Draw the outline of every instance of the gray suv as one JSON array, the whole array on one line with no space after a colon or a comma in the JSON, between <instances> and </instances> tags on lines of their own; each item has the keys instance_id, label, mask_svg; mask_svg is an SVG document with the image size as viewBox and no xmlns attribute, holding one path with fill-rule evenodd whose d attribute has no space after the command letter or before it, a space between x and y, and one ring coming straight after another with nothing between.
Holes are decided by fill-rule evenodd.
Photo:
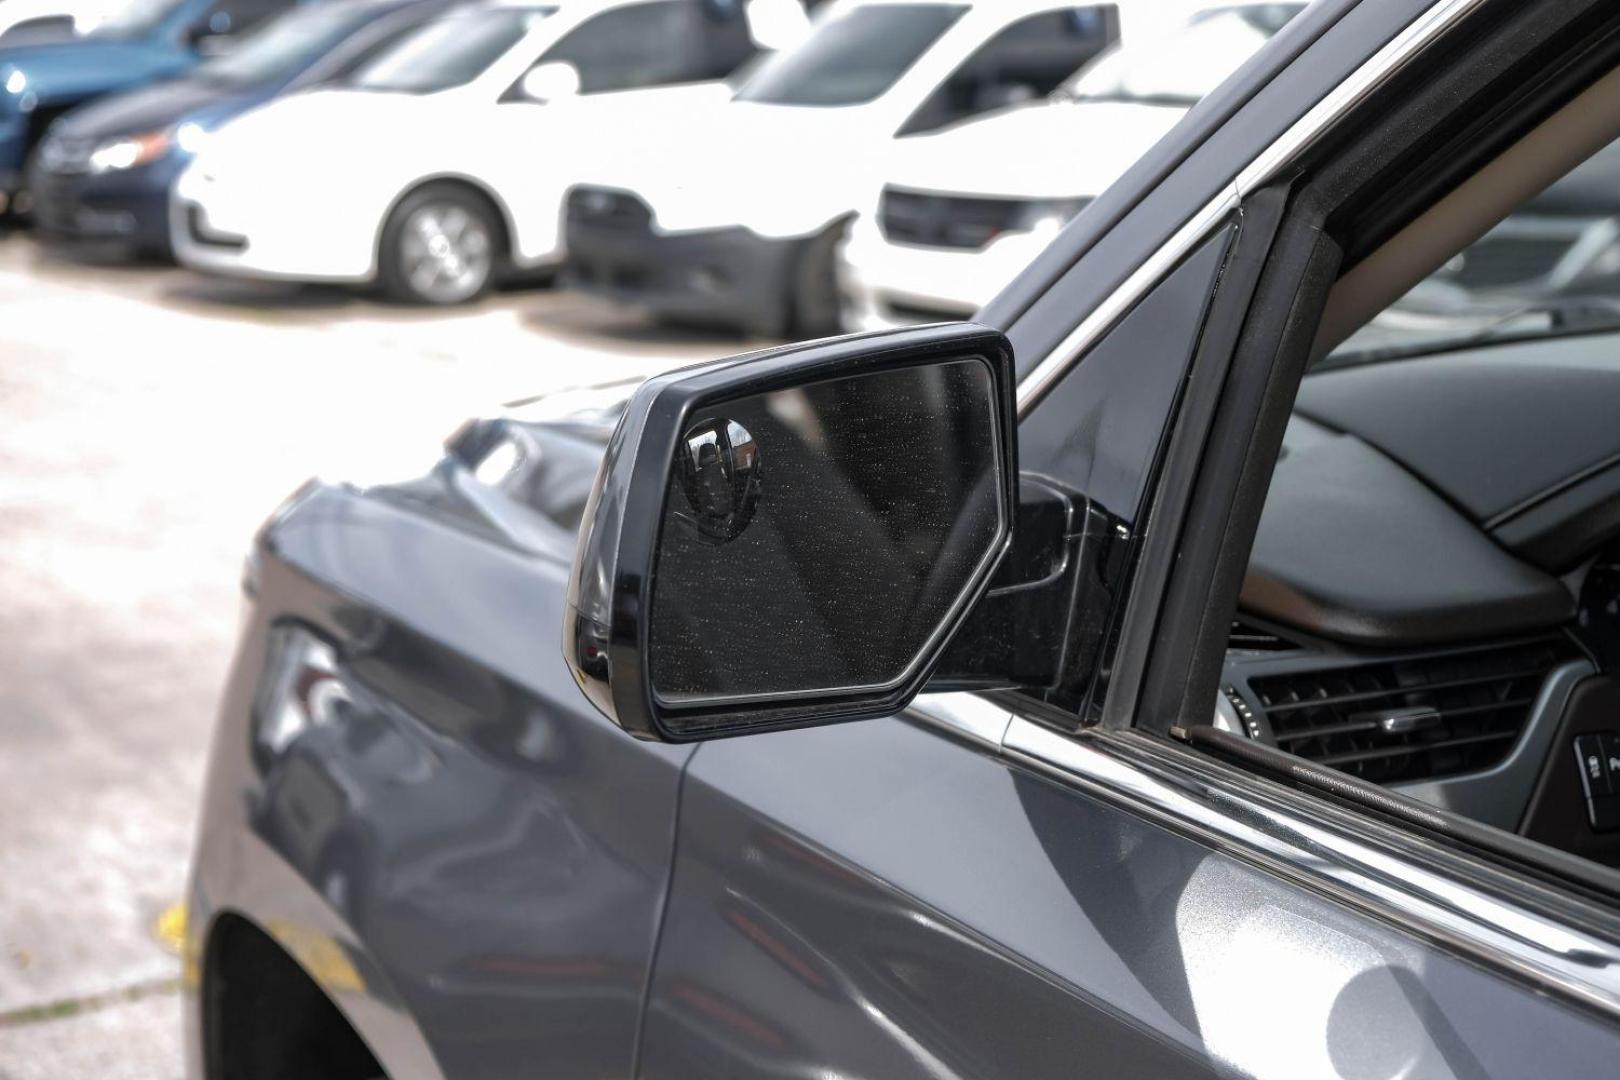
<instances>
[{"instance_id":1,"label":"gray suv","mask_svg":"<svg viewBox=\"0 0 1620 1080\"><path fill-rule=\"evenodd\" d=\"M310 483L278 509L256 540L246 581L250 611L220 715L188 902L189 1069L195 1078L758 1077L1612 1077L1620 1070L1620 370L1619 231L1583 213L1579 230L1536 226L1539 193L1620 135L1620 9L1601 0L1317 0L1086 210L976 321L821 340L667 374L590 409L469 422L426 477L372 488ZM1463 271L1518 251L1519 269Z\"/></svg>"}]
</instances>

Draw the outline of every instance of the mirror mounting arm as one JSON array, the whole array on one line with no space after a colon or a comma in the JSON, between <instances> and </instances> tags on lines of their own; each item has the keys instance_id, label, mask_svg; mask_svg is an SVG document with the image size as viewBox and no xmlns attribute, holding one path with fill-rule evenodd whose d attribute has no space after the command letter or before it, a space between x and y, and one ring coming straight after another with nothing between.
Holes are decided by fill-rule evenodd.
<instances>
[{"instance_id":1,"label":"mirror mounting arm","mask_svg":"<svg viewBox=\"0 0 1620 1080\"><path fill-rule=\"evenodd\" d=\"M1129 545L1129 531L1120 520L1086 497L1066 490L1047 478L1022 473L1012 548L984 595L951 642L924 690L931 692L1013 689L1035 692L1048 701L1070 708L1079 707L1097 669Z\"/></svg>"}]
</instances>

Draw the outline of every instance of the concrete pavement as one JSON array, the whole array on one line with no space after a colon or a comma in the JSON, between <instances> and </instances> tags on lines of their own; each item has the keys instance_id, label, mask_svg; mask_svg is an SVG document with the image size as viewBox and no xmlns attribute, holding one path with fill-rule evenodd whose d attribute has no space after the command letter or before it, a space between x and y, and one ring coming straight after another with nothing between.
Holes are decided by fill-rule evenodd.
<instances>
[{"instance_id":1,"label":"concrete pavement","mask_svg":"<svg viewBox=\"0 0 1620 1080\"><path fill-rule=\"evenodd\" d=\"M0 237L0 1080L179 1076L176 958L160 945L153 923L181 896L212 715L233 635L241 563L251 532L278 501L311 474L366 481L412 475L436 458L440 440L467 417L548 389L605 382L741 350L745 342L655 334L635 320L555 291L513 292L452 313L396 309L342 292L214 281L171 269L90 264L43 255L27 236Z\"/></svg>"}]
</instances>

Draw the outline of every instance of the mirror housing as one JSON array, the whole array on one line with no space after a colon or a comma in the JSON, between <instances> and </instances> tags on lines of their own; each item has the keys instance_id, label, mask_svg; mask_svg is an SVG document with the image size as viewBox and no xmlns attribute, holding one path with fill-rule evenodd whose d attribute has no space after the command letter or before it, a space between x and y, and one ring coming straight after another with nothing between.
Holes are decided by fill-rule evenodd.
<instances>
[{"instance_id":1,"label":"mirror housing","mask_svg":"<svg viewBox=\"0 0 1620 1080\"><path fill-rule=\"evenodd\" d=\"M538 103L547 103L577 96L580 92L581 82L579 72L572 64L561 61L553 61L539 64L529 69L521 78L518 85L519 94L523 99Z\"/></svg>"},{"instance_id":2,"label":"mirror housing","mask_svg":"<svg viewBox=\"0 0 1620 1080\"><path fill-rule=\"evenodd\" d=\"M610 442L583 518L565 612L564 655L579 685L595 706L626 731L645 739L676 742L876 717L900 711L918 693L1010 547L1017 503L1012 347L999 332L970 324L943 324L794 345L657 376L638 388Z\"/></svg>"}]
</instances>

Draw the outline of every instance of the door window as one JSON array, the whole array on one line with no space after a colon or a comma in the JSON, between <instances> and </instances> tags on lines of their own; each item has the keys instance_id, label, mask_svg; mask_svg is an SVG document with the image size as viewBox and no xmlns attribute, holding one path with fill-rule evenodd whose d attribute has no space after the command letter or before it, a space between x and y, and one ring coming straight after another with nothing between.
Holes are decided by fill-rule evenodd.
<instances>
[{"instance_id":1,"label":"door window","mask_svg":"<svg viewBox=\"0 0 1620 1080\"><path fill-rule=\"evenodd\" d=\"M488 68L517 45L552 9L513 8L485 9L438 20L416 29L357 69L351 79L352 85L368 91L425 94L465 85L482 75Z\"/></svg>"},{"instance_id":2,"label":"door window","mask_svg":"<svg viewBox=\"0 0 1620 1080\"><path fill-rule=\"evenodd\" d=\"M578 70L581 93L594 93L723 77L751 54L754 48L746 19L739 5L703 0L658 0L602 12L576 28L543 55L539 63L566 62Z\"/></svg>"},{"instance_id":3,"label":"door window","mask_svg":"<svg viewBox=\"0 0 1620 1080\"><path fill-rule=\"evenodd\" d=\"M828 107L853 106L871 102L886 93L968 9L961 5L923 3L915 4L871 4L854 7L820 24L811 37L798 47L770 58L740 89L737 99L768 104Z\"/></svg>"},{"instance_id":4,"label":"door window","mask_svg":"<svg viewBox=\"0 0 1620 1080\"><path fill-rule=\"evenodd\" d=\"M901 133L910 134L931 130L981 113L1045 97L1118 38L1118 12L1111 6L1088 6L1051 11L1029 16L1002 29L961 64L908 121Z\"/></svg>"},{"instance_id":5,"label":"door window","mask_svg":"<svg viewBox=\"0 0 1620 1080\"><path fill-rule=\"evenodd\" d=\"M1313 304L1300 340L1314 343L1289 412L1278 420L1281 444L1241 582L1229 579L1238 605L1207 724L1320 767L1607 866L1620 868L1620 423L1620 141L1591 155L1593 129L1616 132L1608 110L1576 100L1522 141L1464 173L1400 223L1381 221L1370 240L1349 225L1333 236L1354 261L1323 293L1320 324Z\"/></svg>"}]
</instances>

